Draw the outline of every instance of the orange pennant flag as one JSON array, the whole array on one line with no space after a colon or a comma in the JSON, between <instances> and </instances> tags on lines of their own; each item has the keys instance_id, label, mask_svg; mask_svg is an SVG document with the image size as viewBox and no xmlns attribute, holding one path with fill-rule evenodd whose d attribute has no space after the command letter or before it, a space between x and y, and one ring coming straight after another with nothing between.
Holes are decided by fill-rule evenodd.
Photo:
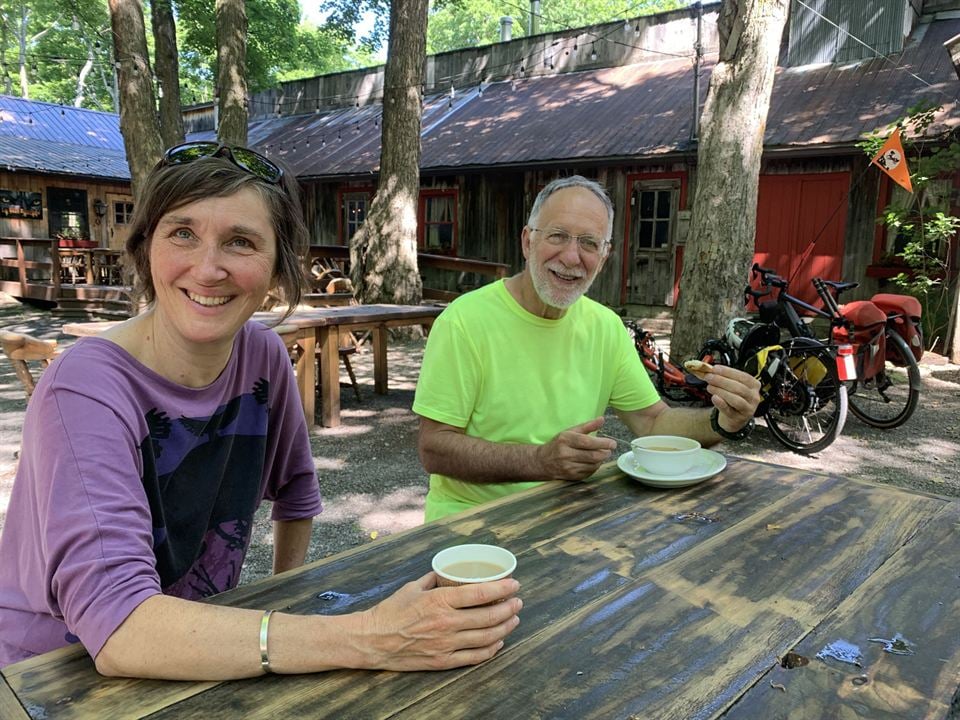
<instances>
[{"instance_id":1,"label":"orange pennant flag","mask_svg":"<svg viewBox=\"0 0 960 720\"><path fill-rule=\"evenodd\" d=\"M872 163L876 164L896 182L909 192L913 192L907 165L901 141L901 131L898 127L884 144L878 154L872 159Z\"/></svg>"}]
</instances>

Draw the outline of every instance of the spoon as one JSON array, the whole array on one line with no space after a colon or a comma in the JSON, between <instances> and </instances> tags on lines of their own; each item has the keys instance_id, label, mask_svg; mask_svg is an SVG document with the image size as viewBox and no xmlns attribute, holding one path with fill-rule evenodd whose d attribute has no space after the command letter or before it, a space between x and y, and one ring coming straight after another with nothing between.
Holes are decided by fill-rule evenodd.
<instances>
[{"instance_id":1,"label":"spoon","mask_svg":"<svg viewBox=\"0 0 960 720\"><path fill-rule=\"evenodd\" d=\"M632 449L632 446L630 442L602 432L598 431L595 434L599 437L603 437L615 440L619 444L627 447Z\"/></svg>"}]
</instances>

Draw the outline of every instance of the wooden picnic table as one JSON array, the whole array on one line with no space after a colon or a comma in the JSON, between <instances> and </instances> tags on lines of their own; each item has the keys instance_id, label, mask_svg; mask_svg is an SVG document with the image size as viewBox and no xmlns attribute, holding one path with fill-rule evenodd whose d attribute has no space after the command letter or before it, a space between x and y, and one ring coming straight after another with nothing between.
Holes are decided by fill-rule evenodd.
<instances>
[{"instance_id":1,"label":"wooden picnic table","mask_svg":"<svg viewBox=\"0 0 960 720\"><path fill-rule=\"evenodd\" d=\"M419 305L359 304L345 306L300 308L283 321L284 325L295 325L299 331L297 339L302 349L295 367L299 391L308 425L314 428L316 421L316 406L317 356L320 367L321 424L326 427L340 426L339 349L342 335L352 332L371 330L374 367L374 390L380 395L388 392L387 343L389 328L415 325L430 326L444 308L436 305ZM116 321L66 323L61 329L65 334L84 336L96 335L115 325ZM270 326L279 323L281 315L275 312L257 312L252 318Z\"/></svg>"},{"instance_id":2,"label":"wooden picnic table","mask_svg":"<svg viewBox=\"0 0 960 720\"><path fill-rule=\"evenodd\" d=\"M520 624L497 657L479 666L435 673L338 671L302 676L266 676L242 681L191 683L103 678L80 647L65 648L7 667L1 672L10 687L5 699L0 685L0 709L11 719L18 703L43 718L256 718L305 717L429 719L474 718L547 718L608 720L694 718L819 720L823 718L944 718L960 685L960 531L960 500L729 457L727 469L710 480L682 489L662 490L644 487L609 464L586 483L553 483L377 541L213 598L214 603L251 608L278 608L297 613L339 614L367 608L429 569L431 556L442 547L468 542L498 543L514 552L524 605ZM822 650L845 641L857 664L816 657ZM790 652L807 659L790 670L781 665ZM887 653L883 641L908 654Z\"/></svg>"}]
</instances>

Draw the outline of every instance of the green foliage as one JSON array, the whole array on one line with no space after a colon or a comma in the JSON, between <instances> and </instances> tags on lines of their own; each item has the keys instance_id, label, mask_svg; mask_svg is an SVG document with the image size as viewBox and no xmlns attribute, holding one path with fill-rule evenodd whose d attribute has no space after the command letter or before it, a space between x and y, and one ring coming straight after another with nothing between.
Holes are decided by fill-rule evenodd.
<instances>
[{"instance_id":1,"label":"green foliage","mask_svg":"<svg viewBox=\"0 0 960 720\"><path fill-rule=\"evenodd\" d=\"M512 34L514 38L526 36L529 23L529 3L525 0L506 4L492 0L433 0L429 11L427 45L428 54L498 42L500 35L499 17L510 14L513 18ZM541 4L540 32L548 32L597 24L627 17L631 18L687 6L685 0L642 0L627 4L620 0L544 0ZM325 0L322 7L328 13L327 24L350 42L357 40L366 48L378 51L388 40L389 1L385 0ZM375 24L367 35L357 39L355 30L365 15L375 17Z\"/></svg>"},{"instance_id":2,"label":"green foliage","mask_svg":"<svg viewBox=\"0 0 960 720\"><path fill-rule=\"evenodd\" d=\"M109 16L105 0L72 0L68 3L55 0L17 0L0 2L0 92L21 95L19 54L18 50L21 35L26 44L27 90L31 99L73 105L78 95L82 96L82 106L113 111L113 63ZM84 81L78 91L78 80L82 73ZM27 20L26 27L21 22L25 14Z\"/></svg>"},{"instance_id":3,"label":"green foliage","mask_svg":"<svg viewBox=\"0 0 960 720\"><path fill-rule=\"evenodd\" d=\"M914 194L895 195L893 201L883 210L878 222L896 233L898 251L894 255L907 269L891 279L901 290L918 298L923 306L924 335L932 345L942 335L948 321L951 289L946 281L950 274L949 264L960 227L960 217L950 215L950 192L935 192L941 179L955 172L960 165L960 146L954 130L934 137L927 134L942 107L925 104L908 109L898 123ZM877 154L891 132L891 128L867 137L857 145L871 158Z\"/></svg>"}]
</instances>

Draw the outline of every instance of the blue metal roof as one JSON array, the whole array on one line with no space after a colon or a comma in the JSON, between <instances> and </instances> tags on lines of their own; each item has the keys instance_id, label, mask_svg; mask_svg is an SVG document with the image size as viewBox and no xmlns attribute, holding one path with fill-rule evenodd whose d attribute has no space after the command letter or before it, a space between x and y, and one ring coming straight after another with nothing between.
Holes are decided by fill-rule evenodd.
<instances>
[{"instance_id":1,"label":"blue metal roof","mask_svg":"<svg viewBox=\"0 0 960 720\"><path fill-rule=\"evenodd\" d=\"M0 95L0 166L5 169L129 180L130 176L119 126L119 117L114 114Z\"/></svg>"}]
</instances>

